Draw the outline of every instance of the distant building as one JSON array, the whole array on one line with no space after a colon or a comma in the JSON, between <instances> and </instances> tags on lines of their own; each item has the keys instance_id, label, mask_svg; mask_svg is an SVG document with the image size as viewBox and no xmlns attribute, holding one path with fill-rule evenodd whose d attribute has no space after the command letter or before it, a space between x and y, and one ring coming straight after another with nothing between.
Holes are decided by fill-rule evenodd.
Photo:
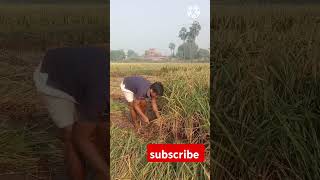
<instances>
[{"instance_id":1,"label":"distant building","mask_svg":"<svg viewBox=\"0 0 320 180\"><path fill-rule=\"evenodd\" d=\"M167 56L164 56L158 51L154 48L151 48L147 50L146 49L144 59L155 60L161 60L167 58Z\"/></svg>"},{"instance_id":2,"label":"distant building","mask_svg":"<svg viewBox=\"0 0 320 180\"><path fill-rule=\"evenodd\" d=\"M154 48L150 48L150 49L145 51L145 56L150 57L156 57L161 56L161 53L159 52Z\"/></svg>"}]
</instances>

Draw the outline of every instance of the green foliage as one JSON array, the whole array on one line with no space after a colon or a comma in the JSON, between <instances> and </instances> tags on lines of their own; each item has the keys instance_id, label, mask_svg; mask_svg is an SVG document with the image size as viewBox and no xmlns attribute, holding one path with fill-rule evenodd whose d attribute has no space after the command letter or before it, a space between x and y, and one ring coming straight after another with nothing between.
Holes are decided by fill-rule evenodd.
<instances>
[{"instance_id":1,"label":"green foliage","mask_svg":"<svg viewBox=\"0 0 320 180\"><path fill-rule=\"evenodd\" d=\"M197 36L198 36L201 29L199 22L195 21L194 21L190 28L189 26L189 31L184 27L183 26L179 32L179 36L184 43L178 47L178 49L177 56L181 58L188 59L193 59L197 57L198 46L195 42Z\"/></svg>"},{"instance_id":2,"label":"green foliage","mask_svg":"<svg viewBox=\"0 0 320 180\"><path fill-rule=\"evenodd\" d=\"M202 49L200 48L197 53L197 58L201 58L199 59L204 58L210 58L210 52L206 49Z\"/></svg>"},{"instance_id":3,"label":"green foliage","mask_svg":"<svg viewBox=\"0 0 320 180\"><path fill-rule=\"evenodd\" d=\"M169 45L169 49L171 50L172 54L170 55L174 56L174 50L176 45L175 44L171 42Z\"/></svg>"},{"instance_id":4,"label":"green foliage","mask_svg":"<svg viewBox=\"0 0 320 180\"><path fill-rule=\"evenodd\" d=\"M129 107L125 105L125 104L117 102L118 101L114 101L111 97L110 102L110 112L114 112L112 113L118 112L122 112L123 110L127 110L128 108Z\"/></svg>"},{"instance_id":5,"label":"green foliage","mask_svg":"<svg viewBox=\"0 0 320 180\"><path fill-rule=\"evenodd\" d=\"M175 136L176 139L179 133L181 137L185 135L186 139L181 140L185 143L202 143L209 145L207 139L209 135L209 129L210 125L209 118L209 81L209 68L208 64L204 64L200 65L192 65L179 67L169 66L162 67L160 71L161 72L160 76L164 79L165 94L166 104L163 110L163 112L168 120L167 120L166 124Z\"/></svg>"},{"instance_id":6,"label":"green foliage","mask_svg":"<svg viewBox=\"0 0 320 180\"><path fill-rule=\"evenodd\" d=\"M189 60L193 59L197 57L198 45L194 42L186 42L184 43L178 47L178 49L177 56L181 58L184 58Z\"/></svg>"},{"instance_id":7,"label":"green foliage","mask_svg":"<svg viewBox=\"0 0 320 180\"><path fill-rule=\"evenodd\" d=\"M189 26L189 32L187 34L187 41L190 42L195 42L196 37L198 36L201 29L201 27L199 23L200 22L194 21L192 25L191 26L190 28Z\"/></svg>"},{"instance_id":8,"label":"green foliage","mask_svg":"<svg viewBox=\"0 0 320 180\"><path fill-rule=\"evenodd\" d=\"M135 51L131 50L128 50L127 54L128 58L137 58L138 56L138 55Z\"/></svg>"},{"instance_id":9,"label":"green foliage","mask_svg":"<svg viewBox=\"0 0 320 180\"><path fill-rule=\"evenodd\" d=\"M213 131L211 131L212 143L212 153L211 174L213 179L320 179L320 173L320 150L319 137L320 101L319 97L320 87L319 81L320 73L319 68L320 34L318 21L316 17L320 16L320 7L291 7L279 6L266 8L254 7L220 7L214 10L215 14L212 18L213 36L212 42L213 46L212 53L212 101L211 114Z\"/></svg>"},{"instance_id":10,"label":"green foliage","mask_svg":"<svg viewBox=\"0 0 320 180\"><path fill-rule=\"evenodd\" d=\"M61 147L61 142L57 139L53 138L45 131L41 131L38 129L24 128L12 128L4 127L2 124L0 127L0 144L3 146L0 149L0 165L1 169L0 172L3 173L11 171L23 172L26 171L29 173L34 173L34 169L30 171L30 167L34 167L38 164L41 157L49 156L49 161L59 162L63 162ZM38 125L34 125L35 128Z\"/></svg>"},{"instance_id":11,"label":"green foliage","mask_svg":"<svg viewBox=\"0 0 320 180\"><path fill-rule=\"evenodd\" d=\"M148 163L146 159L146 147L148 143L159 143L156 141L148 142L144 142L139 139L133 132L122 129L117 128L112 125L110 134L112 138L111 139L111 164L110 168L111 174L111 179L161 179L165 180L178 179L193 179L197 178L205 180L208 180L210 176L208 173L207 164L201 163Z\"/></svg>"},{"instance_id":12,"label":"green foliage","mask_svg":"<svg viewBox=\"0 0 320 180\"><path fill-rule=\"evenodd\" d=\"M110 55L110 60L114 61L117 60L124 60L126 56L125 57L125 52L122 50L111 50Z\"/></svg>"},{"instance_id":13,"label":"green foliage","mask_svg":"<svg viewBox=\"0 0 320 180\"><path fill-rule=\"evenodd\" d=\"M185 41L186 40L188 35L187 36L188 32L187 34L187 29L184 27L183 26L179 32L179 36L181 39L181 40Z\"/></svg>"},{"instance_id":14,"label":"green foliage","mask_svg":"<svg viewBox=\"0 0 320 180\"><path fill-rule=\"evenodd\" d=\"M112 76L124 76L136 74L160 78L164 85L165 89L165 95L160 100L163 121L164 119L163 127L156 126L153 133L160 134L151 140L143 138L137 135L129 129L122 129L112 126L111 131L111 179L162 179L166 180L175 179L201 179L205 180L210 179L209 168L209 129L210 125L209 118L210 113L209 108L209 64L199 63L191 64L187 63L111 63L111 72ZM207 150L206 161L202 163L148 163L146 159L146 145L152 143L161 143L202 143L206 145ZM116 111L120 110L120 105L112 102L111 106L112 110ZM158 129L163 129L161 134Z\"/></svg>"}]
</instances>

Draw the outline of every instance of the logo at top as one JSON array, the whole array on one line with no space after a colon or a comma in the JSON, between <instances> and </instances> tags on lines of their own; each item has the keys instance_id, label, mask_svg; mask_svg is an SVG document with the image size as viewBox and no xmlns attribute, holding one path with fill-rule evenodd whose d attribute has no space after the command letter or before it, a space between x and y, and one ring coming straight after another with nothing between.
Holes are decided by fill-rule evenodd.
<instances>
[{"instance_id":1,"label":"logo at top","mask_svg":"<svg viewBox=\"0 0 320 180\"><path fill-rule=\"evenodd\" d=\"M194 20L198 18L200 15L200 8L196 5L192 5L188 7L188 11L187 12L188 16Z\"/></svg>"}]
</instances>

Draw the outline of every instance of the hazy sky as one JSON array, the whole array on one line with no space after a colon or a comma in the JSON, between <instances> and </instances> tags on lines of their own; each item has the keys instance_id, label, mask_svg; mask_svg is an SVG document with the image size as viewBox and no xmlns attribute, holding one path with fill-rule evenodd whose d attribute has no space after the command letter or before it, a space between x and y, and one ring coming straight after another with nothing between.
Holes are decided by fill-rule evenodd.
<instances>
[{"instance_id":1,"label":"hazy sky","mask_svg":"<svg viewBox=\"0 0 320 180\"><path fill-rule=\"evenodd\" d=\"M189 27L192 22L191 18L188 17L187 12L189 5L197 5L200 9L200 15L198 20L202 28L196 42L200 48L210 48L210 0L110 0L110 23L111 45L111 50L120 49L132 49L140 54L143 53L147 49L152 48L156 48L164 54L169 54L170 51L168 47L170 42L176 43L176 49L182 42L178 35L181 27Z\"/></svg>"}]
</instances>

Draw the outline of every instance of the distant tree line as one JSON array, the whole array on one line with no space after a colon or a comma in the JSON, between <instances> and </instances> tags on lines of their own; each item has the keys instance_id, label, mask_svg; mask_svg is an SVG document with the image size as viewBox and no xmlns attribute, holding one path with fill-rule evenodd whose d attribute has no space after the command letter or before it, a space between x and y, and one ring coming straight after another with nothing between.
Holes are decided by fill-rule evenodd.
<instances>
[{"instance_id":1,"label":"distant tree line","mask_svg":"<svg viewBox=\"0 0 320 180\"><path fill-rule=\"evenodd\" d=\"M121 49L122 50L111 50L110 55L110 60L115 61L129 59L133 59L138 57L139 56L135 51L131 50L128 50L126 53L125 51Z\"/></svg>"},{"instance_id":2,"label":"distant tree line","mask_svg":"<svg viewBox=\"0 0 320 180\"><path fill-rule=\"evenodd\" d=\"M201 25L196 21L194 21L188 29L186 27L182 27L179 32L178 36L183 42L182 44L178 46L176 54L175 52L176 46L175 44L171 42L168 47L170 49L171 53L171 57L176 57L182 59L188 60L195 59L207 59L207 61L210 57L210 53L209 50L200 48L198 46L196 43L196 39L199 34L201 29ZM123 50L111 50L110 55L110 60L114 61L118 61L128 59L134 59L140 56L135 52L133 50L129 50L126 52Z\"/></svg>"},{"instance_id":3,"label":"distant tree line","mask_svg":"<svg viewBox=\"0 0 320 180\"><path fill-rule=\"evenodd\" d=\"M117 60L124 60L126 56L124 51L122 50L111 50L110 55L110 60L114 61Z\"/></svg>"}]
</instances>

